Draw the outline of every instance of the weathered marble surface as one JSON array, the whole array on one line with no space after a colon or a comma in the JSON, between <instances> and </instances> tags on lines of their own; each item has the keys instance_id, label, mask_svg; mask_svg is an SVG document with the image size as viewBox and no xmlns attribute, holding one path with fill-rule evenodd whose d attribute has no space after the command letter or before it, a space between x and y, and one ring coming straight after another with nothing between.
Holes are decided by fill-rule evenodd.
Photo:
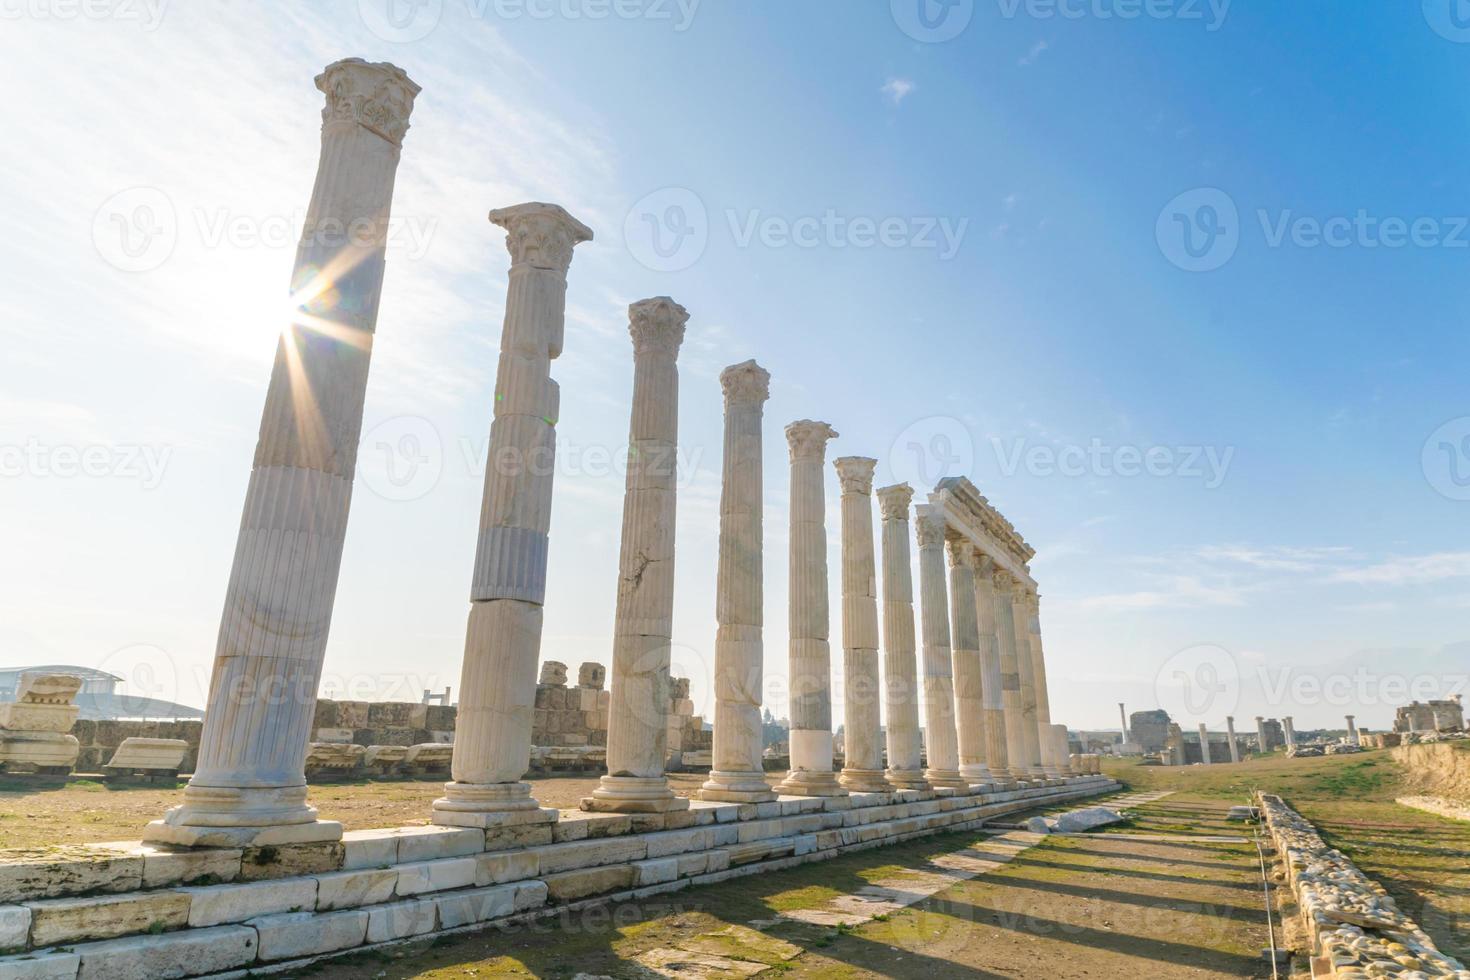
<instances>
[{"instance_id":1,"label":"weathered marble surface","mask_svg":"<svg viewBox=\"0 0 1470 980\"><path fill-rule=\"evenodd\" d=\"M906 483L878 489L877 494L882 521L881 539L884 670L884 707L886 718L887 781L893 786L905 789L930 789L922 768L922 750L919 717L920 707L913 586L909 539L910 529L909 510L914 491Z\"/></svg>"},{"instance_id":2,"label":"weathered marble surface","mask_svg":"<svg viewBox=\"0 0 1470 980\"><path fill-rule=\"evenodd\" d=\"M872 510L872 483L877 460L869 457L843 457L833 461L840 484L843 641L844 657L844 767L838 781L849 791L880 792L891 788L883 775L878 644L877 591Z\"/></svg>"}]
</instances>

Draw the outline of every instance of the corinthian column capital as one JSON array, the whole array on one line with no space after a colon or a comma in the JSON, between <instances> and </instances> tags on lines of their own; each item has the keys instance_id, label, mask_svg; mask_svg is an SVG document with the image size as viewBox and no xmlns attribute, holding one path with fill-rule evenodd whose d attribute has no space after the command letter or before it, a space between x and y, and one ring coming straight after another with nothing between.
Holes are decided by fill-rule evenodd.
<instances>
[{"instance_id":1,"label":"corinthian column capital","mask_svg":"<svg viewBox=\"0 0 1470 980\"><path fill-rule=\"evenodd\" d=\"M1016 584L1016 579L1009 573L1002 570L996 570L992 576L994 587L998 594L1005 595L1009 595L1012 589Z\"/></svg>"},{"instance_id":2,"label":"corinthian column capital","mask_svg":"<svg viewBox=\"0 0 1470 980\"><path fill-rule=\"evenodd\" d=\"M763 403L769 399L770 374L754 360L748 360L723 369L720 379L726 403Z\"/></svg>"},{"instance_id":3,"label":"corinthian column capital","mask_svg":"<svg viewBox=\"0 0 1470 980\"><path fill-rule=\"evenodd\" d=\"M507 231L506 246L512 258L512 268L524 266L566 274L576 245L593 239L593 232L558 205L536 202L494 210L489 213L489 221Z\"/></svg>"},{"instance_id":4,"label":"corinthian column capital","mask_svg":"<svg viewBox=\"0 0 1470 980\"><path fill-rule=\"evenodd\" d=\"M975 569L976 553L974 546L968 541L961 539L952 539L947 542L947 548L951 567Z\"/></svg>"},{"instance_id":5,"label":"corinthian column capital","mask_svg":"<svg viewBox=\"0 0 1470 980\"><path fill-rule=\"evenodd\" d=\"M824 456L826 444L829 440L838 436L838 432L825 422L806 420L799 420L786 426L785 433L787 438L791 459L794 461L800 458L813 457L820 459Z\"/></svg>"},{"instance_id":6,"label":"corinthian column capital","mask_svg":"<svg viewBox=\"0 0 1470 980\"><path fill-rule=\"evenodd\" d=\"M914 491L906 482L878 489L876 493L882 518L886 522L907 520Z\"/></svg>"},{"instance_id":7,"label":"corinthian column capital","mask_svg":"<svg viewBox=\"0 0 1470 980\"><path fill-rule=\"evenodd\" d=\"M838 474L842 494L871 495L873 478L877 460L872 458L849 456L834 460L834 466Z\"/></svg>"},{"instance_id":8,"label":"corinthian column capital","mask_svg":"<svg viewBox=\"0 0 1470 980\"><path fill-rule=\"evenodd\" d=\"M943 545L947 522L943 516L934 513L926 507L922 506L916 509L917 518L915 523L917 542L920 548L939 546Z\"/></svg>"},{"instance_id":9,"label":"corinthian column capital","mask_svg":"<svg viewBox=\"0 0 1470 980\"><path fill-rule=\"evenodd\" d=\"M977 551L975 558L975 566L977 582L982 579L989 581L996 567L993 558Z\"/></svg>"},{"instance_id":10,"label":"corinthian column capital","mask_svg":"<svg viewBox=\"0 0 1470 980\"><path fill-rule=\"evenodd\" d=\"M677 356L685 334L685 325L690 317L688 311L669 297L663 296L638 301L629 306L630 331L633 341L635 355L647 353L665 353L673 357Z\"/></svg>"},{"instance_id":11,"label":"corinthian column capital","mask_svg":"<svg viewBox=\"0 0 1470 980\"><path fill-rule=\"evenodd\" d=\"M329 65L315 79L315 84L326 96L326 104L322 112L323 126L340 121L357 123L395 146L400 146L407 129L415 98L421 89L403 70L389 63L370 63L360 58L347 58Z\"/></svg>"}]
</instances>

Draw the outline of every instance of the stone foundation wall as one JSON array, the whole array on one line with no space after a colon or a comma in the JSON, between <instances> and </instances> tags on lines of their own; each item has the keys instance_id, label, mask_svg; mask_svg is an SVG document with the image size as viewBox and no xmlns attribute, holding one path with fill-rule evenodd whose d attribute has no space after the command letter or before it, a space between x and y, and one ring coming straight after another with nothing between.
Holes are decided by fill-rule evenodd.
<instances>
[{"instance_id":1,"label":"stone foundation wall","mask_svg":"<svg viewBox=\"0 0 1470 980\"><path fill-rule=\"evenodd\" d=\"M1103 777L1076 777L1053 785L1003 793L971 794L948 790L861 794L838 798L786 797L760 805L693 802L686 812L628 815L562 811L554 824L519 824L476 830L428 826L349 832L341 842L235 849L170 849L131 843L0 853L0 951L0 978L191 977L248 968L295 969L325 955L377 947L418 936L481 929L616 901L640 899L946 831L974 830L997 816L1114 791L1119 785Z\"/></svg>"},{"instance_id":2,"label":"stone foundation wall","mask_svg":"<svg viewBox=\"0 0 1470 980\"><path fill-rule=\"evenodd\" d=\"M70 733L79 740L80 750L74 771L85 774L98 774L125 739L132 737L180 739L188 745L180 772L191 773L195 765L202 729L202 720L170 721L108 721L78 720L73 725Z\"/></svg>"}]
</instances>

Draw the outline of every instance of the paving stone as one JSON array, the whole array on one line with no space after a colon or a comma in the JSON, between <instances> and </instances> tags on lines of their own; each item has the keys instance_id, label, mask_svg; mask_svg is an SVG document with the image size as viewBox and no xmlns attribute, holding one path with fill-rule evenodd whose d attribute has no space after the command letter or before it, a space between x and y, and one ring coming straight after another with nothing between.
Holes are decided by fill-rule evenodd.
<instances>
[{"instance_id":1,"label":"paving stone","mask_svg":"<svg viewBox=\"0 0 1470 980\"><path fill-rule=\"evenodd\" d=\"M255 929L243 926L226 926L159 935L144 935L79 946L76 950L80 957L78 980L168 980L235 969L253 963L257 955L257 934Z\"/></svg>"},{"instance_id":2,"label":"paving stone","mask_svg":"<svg viewBox=\"0 0 1470 980\"><path fill-rule=\"evenodd\" d=\"M317 881L313 878L292 879L180 889L190 897L188 925L195 928L242 922L258 917L278 913L315 909L317 899Z\"/></svg>"},{"instance_id":3,"label":"paving stone","mask_svg":"<svg viewBox=\"0 0 1470 980\"><path fill-rule=\"evenodd\" d=\"M87 940L108 939L156 929L182 928L188 923L190 897L183 892L157 891L86 898L64 898L38 901L27 905L31 912L31 944L36 947L49 947Z\"/></svg>"},{"instance_id":4,"label":"paving stone","mask_svg":"<svg viewBox=\"0 0 1470 980\"><path fill-rule=\"evenodd\" d=\"M266 962L312 956L351 948L364 943L369 914L366 910L351 910L322 914L307 912L285 914L254 919L249 922L259 934L259 958Z\"/></svg>"},{"instance_id":5,"label":"paving stone","mask_svg":"<svg viewBox=\"0 0 1470 980\"><path fill-rule=\"evenodd\" d=\"M316 876L317 892L316 911L322 911L358 907L386 902L394 896L398 878L398 870L389 868L348 871Z\"/></svg>"}]
</instances>

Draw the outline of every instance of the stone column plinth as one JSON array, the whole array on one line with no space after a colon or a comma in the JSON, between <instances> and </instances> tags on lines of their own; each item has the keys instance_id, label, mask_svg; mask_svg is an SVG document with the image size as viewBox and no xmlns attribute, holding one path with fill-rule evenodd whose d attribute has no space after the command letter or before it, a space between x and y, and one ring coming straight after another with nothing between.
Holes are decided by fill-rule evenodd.
<instances>
[{"instance_id":1,"label":"stone column plinth","mask_svg":"<svg viewBox=\"0 0 1470 980\"><path fill-rule=\"evenodd\" d=\"M607 751L608 774L601 777L599 787L581 805L583 810L634 813L661 812L688 808L688 800L674 795L665 779L674 585L678 384L677 359L689 314L667 296L632 303L629 312L635 367L613 648Z\"/></svg>"},{"instance_id":2,"label":"stone column plinth","mask_svg":"<svg viewBox=\"0 0 1470 980\"><path fill-rule=\"evenodd\" d=\"M1229 755L1231 763L1239 763L1240 759L1239 748L1234 723L1233 717L1227 716L1226 723Z\"/></svg>"},{"instance_id":3,"label":"stone column plinth","mask_svg":"<svg viewBox=\"0 0 1470 980\"><path fill-rule=\"evenodd\" d=\"M1262 716L1256 716L1255 720L1257 728L1258 740L1258 751L1262 754L1268 753L1269 749L1265 724L1265 718Z\"/></svg>"},{"instance_id":4,"label":"stone column plinth","mask_svg":"<svg viewBox=\"0 0 1470 980\"><path fill-rule=\"evenodd\" d=\"M909 538L909 510L914 491L906 483L878 489L877 494L882 521L881 554L883 573L882 591L884 666L884 704L886 716L887 779L890 784L902 789L929 789L929 784L922 772L915 624Z\"/></svg>"},{"instance_id":5,"label":"stone column plinth","mask_svg":"<svg viewBox=\"0 0 1470 980\"><path fill-rule=\"evenodd\" d=\"M559 392L549 368L563 350L566 278L575 245L592 239L592 232L559 206L535 202L490 212L490 221L504 229L511 259L472 585L450 782L432 808L434 824L480 828L508 822L554 821L558 811L539 808L523 778L530 764L533 715L542 630Z\"/></svg>"},{"instance_id":6,"label":"stone column plinth","mask_svg":"<svg viewBox=\"0 0 1470 980\"><path fill-rule=\"evenodd\" d=\"M368 373L384 275L387 229L401 145L419 87L394 65L349 59L329 65L315 81L326 97L317 175L295 260L292 288L298 311L278 339L219 632L198 759L182 804L148 826L144 836L149 842L197 846L267 845L340 839L341 824L320 820L306 801L305 763L344 544Z\"/></svg>"},{"instance_id":7,"label":"stone column plinth","mask_svg":"<svg viewBox=\"0 0 1470 980\"><path fill-rule=\"evenodd\" d=\"M1200 723L1198 727L1201 747L1201 760L1206 765L1211 764L1211 752L1207 729L1205 723Z\"/></svg>"},{"instance_id":8,"label":"stone column plinth","mask_svg":"<svg viewBox=\"0 0 1470 980\"><path fill-rule=\"evenodd\" d=\"M933 786L968 790L969 783L959 771L959 764L944 548L947 521L927 504L916 507L916 535L919 548L921 618L922 627L925 740L927 755L926 778Z\"/></svg>"},{"instance_id":9,"label":"stone column plinth","mask_svg":"<svg viewBox=\"0 0 1470 980\"><path fill-rule=\"evenodd\" d=\"M1032 662L1033 681L1035 686L1038 735L1041 763L1044 773L1050 778L1059 778L1066 767L1064 747L1057 747L1049 709L1049 695L1045 662L1039 619L1039 593L1029 592L1023 596L1023 605L1026 612L1027 640Z\"/></svg>"},{"instance_id":10,"label":"stone column plinth","mask_svg":"<svg viewBox=\"0 0 1470 980\"><path fill-rule=\"evenodd\" d=\"M884 776L878 652L877 588L872 515L872 482L877 460L864 457L843 457L834 461L841 489L843 650L844 656L844 765L838 781L851 792L882 792L892 790Z\"/></svg>"},{"instance_id":11,"label":"stone column plinth","mask_svg":"<svg viewBox=\"0 0 1470 980\"><path fill-rule=\"evenodd\" d=\"M791 769L776 791L797 796L846 796L833 771L833 739L831 719L828 577L823 479L826 443L838 434L828 423L803 420L789 424L785 430L791 457L789 601L790 743Z\"/></svg>"},{"instance_id":12,"label":"stone column plinth","mask_svg":"<svg viewBox=\"0 0 1470 980\"><path fill-rule=\"evenodd\" d=\"M983 735L985 746L985 760L993 781L1003 786L1016 782L1010 775L1006 728L1003 672L1001 664L1001 649L996 612L993 559L980 555L974 576L974 601L977 616L982 692Z\"/></svg>"},{"instance_id":13,"label":"stone column plinth","mask_svg":"<svg viewBox=\"0 0 1470 980\"><path fill-rule=\"evenodd\" d=\"M702 800L721 802L766 802L776 798L763 776L762 687L763 665L763 499L762 426L763 406L769 396L769 373L752 360L726 368L720 376L725 406L724 446L716 604L715 708L712 769L699 794Z\"/></svg>"},{"instance_id":14,"label":"stone column plinth","mask_svg":"<svg viewBox=\"0 0 1470 980\"><path fill-rule=\"evenodd\" d=\"M1025 736L1026 720L1015 626L1010 591L1015 580L1006 572L997 571L993 575L995 610L1002 676L1002 691L1006 732L1008 771L1011 778L1017 781L1031 780L1035 777L1028 763L1028 754Z\"/></svg>"},{"instance_id":15,"label":"stone column plinth","mask_svg":"<svg viewBox=\"0 0 1470 980\"><path fill-rule=\"evenodd\" d=\"M1028 623L1029 619L1029 607L1024 586L1017 582L1010 591L1011 625L1014 632L1021 691L1023 720L1022 735L1025 753L1023 757L1028 774L1034 780L1044 780L1049 777L1041 762L1041 747L1037 716L1038 697Z\"/></svg>"},{"instance_id":16,"label":"stone column plinth","mask_svg":"<svg viewBox=\"0 0 1470 980\"><path fill-rule=\"evenodd\" d=\"M975 580L977 557L974 547L964 539L951 539L948 543L950 566L950 598L952 661L959 763L961 776L972 786L991 785L994 781L986 761L986 747L983 684L980 647L981 643L977 621Z\"/></svg>"}]
</instances>

